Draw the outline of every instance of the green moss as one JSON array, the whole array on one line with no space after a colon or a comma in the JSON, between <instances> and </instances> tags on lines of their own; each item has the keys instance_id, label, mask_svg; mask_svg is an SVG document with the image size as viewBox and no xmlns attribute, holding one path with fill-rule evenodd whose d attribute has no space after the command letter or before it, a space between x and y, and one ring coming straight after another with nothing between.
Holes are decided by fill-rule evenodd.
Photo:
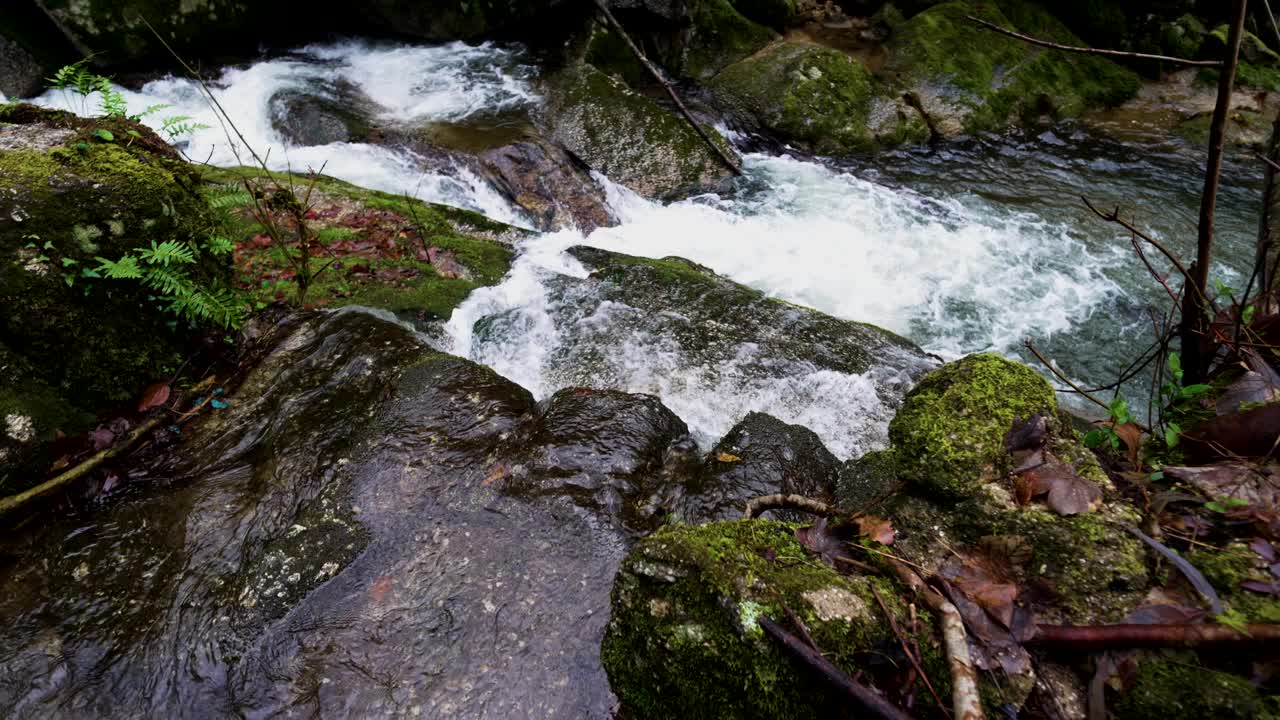
<instances>
[{"instance_id":1,"label":"green moss","mask_svg":"<svg viewBox=\"0 0 1280 720\"><path fill-rule=\"evenodd\" d=\"M936 114L948 106L967 132L1004 129L1012 120L1048 114L1058 118L1077 115L1090 107L1116 104L1135 94L1141 83L1136 74L1116 64L1095 56L1072 54L1030 46L1013 39L997 35L965 19L970 15L1041 38L1074 45L1084 44L1038 5L1019 0L1003 0L997 3L951 1L927 9L901 25L891 43L890 69L906 86L930 88L926 94L945 98L929 111Z\"/></svg>"},{"instance_id":2,"label":"green moss","mask_svg":"<svg viewBox=\"0 0 1280 720\"><path fill-rule=\"evenodd\" d=\"M586 62L606 73L616 76L633 88L643 87L653 83L653 78L632 52L623 38L611 29L595 24L588 41L585 57Z\"/></svg>"},{"instance_id":3,"label":"green moss","mask_svg":"<svg viewBox=\"0 0 1280 720\"><path fill-rule=\"evenodd\" d=\"M796 20L797 12L795 0L733 0L733 6L744 16L756 22L779 31L784 30Z\"/></svg>"},{"instance_id":4,"label":"green moss","mask_svg":"<svg viewBox=\"0 0 1280 720\"><path fill-rule=\"evenodd\" d=\"M1198 666L1194 654L1183 652L1163 654L1143 660L1131 687L1110 705L1114 710L1115 717L1131 720L1165 720L1169 718L1212 718L1226 720L1276 718L1278 706L1274 698L1264 698L1253 684L1243 678Z\"/></svg>"},{"instance_id":5,"label":"green moss","mask_svg":"<svg viewBox=\"0 0 1280 720\"><path fill-rule=\"evenodd\" d=\"M788 139L803 143L822 153L847 153L870 149L876 144L868 122L873 99L883 92L862 64L839 51L807 44L781 43L758 55L729 67L712 81L711 88L719 98L753 117L764 126Z\"/></svg>"},{"instance_id":6,"label":"green moss","mask_svg":"<svg viewBox=\"0 0 1280 720\"><path fill-rule=\"evenodd\" d=\"M901 409L890 425L890 439L898 456L898 475L926 492L943 498L962 499L974 494L987 482L1003 476L1009 462L1003 439L1015 420L1040 413L1052 416L1056 409L1056 399L1052 388L1042 377L1028 367L991 354L972 355L928 374L908 395Z\"/></svg>"},{"instance_id":7,"label":"green moss","mask_svg":"<svg viewBox=\"0 0 1280 720\"><path fill-rule=\"evenodd\" d=\"M1242 588L1241 584L1250 580L1268 583L1273 579L1265 562L1243 542L1235 542L1222 549L1195 548L1186 554L1186 559L1201 572L1219 594L1227 610L1239 613L1247 622L1260 623L1280 623L1280 602L1275 596L1256 593Z\"/></svg>"},{"instance_id":8,"label":"green moss","mask_svg":"<svg viewBox=\"0 0 1280 720\"><path fill-rule=\"evenodd\" d=\"M748 56L763 47L776 37L772 31L746 18L736 10L729 0L697 0L690 9L691 21L691 35L680 58L667 57L667 66L677 68L686 76L701 80L708 79L732 63Z\"/></svg>"},{"instance_id":9,"label":"green moss","mask_svg":"<svg viewBox=\"0 0 1280 720\"><path fill-rule=\"evenodd\" d=\"M843 576L810 558L794 537L792 526L767 521L741 521L665 529L639 543L627 558L613 589L613 615L602 648L602 659L618 698L639 717L738 718L826 718L823 692L766 638L758 628L759 617L769 617L787 627L785 606L801 617L828 659L852 674L862 671L873 677L877 659L897 642L873 593L874 587L902 627L909 627L900 589L885 578ZM933 621L925 614L917 636L928 672L943 694L947 692L941 654L930 633ZM921 717L938 716L939 710L926 698L915 708Z\"/></svg>"}]
</instances>

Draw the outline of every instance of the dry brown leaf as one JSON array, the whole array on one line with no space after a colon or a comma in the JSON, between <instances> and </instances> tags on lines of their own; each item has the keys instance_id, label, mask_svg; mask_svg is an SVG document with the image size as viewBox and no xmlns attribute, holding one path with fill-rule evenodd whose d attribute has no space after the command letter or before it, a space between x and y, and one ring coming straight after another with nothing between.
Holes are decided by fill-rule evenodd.
<instances>
[{"instance_id":1,"label":"dry brown leaf","mask_svg":"<svg viewBox=\"0 0 1280 720\"><path fill-rule=\"evenodd\" d=\"M171 387L166 383L157 383L150 386L144 390L141 400L138 406L138 412L146 412L151 409L162 406L169 400L171 393Z\"/></svg>"},{"instance_id":2,"label":"dry brown leaf","mask_svg":"<svg viewBox=\"0 0 1280 720\"><path fill-rule=\"evenodd\" d=\"M896 533L889 520L873 516L862 516L855 519L860 535L884 545L891 545L895 542Z\"/></svg>"},{"instance_id":3,"label":"dry brown leaf","mask_svg":"<svg viewBox=\"0 0 1280 720\"><path fill-rule=\"evenodd\" d=\"M716 461L723 463L735 463L743 461L741 457L725 452L719 452L716 456Z\"/></svg>"},{"instance_id":4,"label":"dry brown leaf","mask_svg":"<svg viewBox=\"0 0 1280 720\"><path fill-rule=\"evenodd\" d=\"M1048 494L1047 505L1055 512L1061 515L1071 515L1089 512L1100 506L1102 499L1102 491L1097 485L1079 476L1071 467L1056 461L1051 461L1039 469L1035 491L1035 495Z\"/></svg>"},{"instance_id":5,"label":"dry brown leaf","mask_svg":"<svg viewBox=\"0 0 1280 720\"><path fill-rule=\"evenodd\" d=\"M490 486L497 482L502 480L509 475L509 470L505 464L497 464L491 471L487 477L483 480L483 485Z\"/></svg>"},{"instance_id":6,"label":"dry brown leaf","mask_svg":"<svg viewBox=\"0 0 1280 720\"><path fill-rule=\"evenodd\" d=\"M799 543L807 549L820 555L827 564L834 566L838 557L844 554L844 541L830 528L827 518L819 518L812 526L795 528L794 535Z\"/></svg>"},{"instance_id":7,"label":"dry brown leaf","mask_svg":"<svg viewBox=\"0 0 1280 720\"><path fill-rule=\"evenodd\" d=\"M1139 465L1139 454L1141 449L1142 435L1142 431L1139 426L1133 423L1127 423L1122 425L1113 425L1113 430L1124 443L1127 449L1127 456L1130 461L1135 467Z\"/></svg>"},{"instance_id":8,"label":"dry brown leaf","mask_svg":"<svg viewBox=\"0 0 1280 720\"><path fill-rule=\"evenodd\" d=\"M1014 603L1018 595L1017 585L1006 582L988 567L991 562L981 558L964 558L956 556L949 559L939 570L940 575L953 583L961 591L989 613L1006 628L1011 627L1013 621Z\"/></svg>"}]
</instances>

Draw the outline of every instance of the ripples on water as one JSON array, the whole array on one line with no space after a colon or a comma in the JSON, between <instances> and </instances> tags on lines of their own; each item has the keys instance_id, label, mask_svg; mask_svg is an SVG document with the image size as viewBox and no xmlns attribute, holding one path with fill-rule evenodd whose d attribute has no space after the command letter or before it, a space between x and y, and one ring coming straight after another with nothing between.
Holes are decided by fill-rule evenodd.
<instances>
[{"instance_id":1,"label":"ripples on water","mask_svg":"<svg viewBox=\"0 0 1280 720\"><path fill-rule=\"evenodd\" d=\"M556 390L559 380L543 370L560 337L548 310L555 301L545 281L559 273L580 277L585 271L561 251L581 243L644 256L682 255L771 294L848 319L871 322L906 335L945 359L985 350L1020 357L1023 338L1034 338L1073 376L1091 385L1108 382L1152 338L1146 307L1168 303L1134 257L1127 236L1089 214L1079 199L1086 194L1103 208L1117 207L1189 258L1193 252L1203 152L1174 139L1140 147L1095 139L1069 126L1040 134L979 138L935 148L900 149L857 164L754 154L746 158L747 175L732 196L702 196L663 207L605 182L622 225L583 236L570 230L529 239L513 272L500 287L479 291L457 311L449 326L455 351L491 365L541 396ZM269 100L277 92L352 83L380 107L377 122L409 127L429 121L463 121L478 113L532 107L537 101L535 72L514 52L490 46L415 46L347 42L307 47L291 55L224 71L215 92L247 138L277 169L317 168L357 184L479 210L499 220L518 223L521 215L480 179L465 172L423 172L421 158L403 150L364 144L288 147L271 126ZM838 430L852 418L883 417L865 377L787 377L767 386L743 384L729 388L670 381L687 369L650 346L632 350L631 373L614 381L631 391L657 392L696 429L711 437L754 408L810 425L846 456L877 444L850 443ZM1259 201L1260 172L1254 164L1229 163L1218 216L1219 260L1213 275L1240 285L1251 256ZM147 119L155 124L170 113L188 115L212 127L195 134L184 148L191 157L223 165L242 163L190 81L169 78L126 93L132 110L160 102L173 106ZM487 342L476 341L471 330L478 319L500 311L520 313L522 332ZM60 93L48 93L39 102L72 107ZM802 410L787 399L810 398Z\"/></svg>"}]
</instances>

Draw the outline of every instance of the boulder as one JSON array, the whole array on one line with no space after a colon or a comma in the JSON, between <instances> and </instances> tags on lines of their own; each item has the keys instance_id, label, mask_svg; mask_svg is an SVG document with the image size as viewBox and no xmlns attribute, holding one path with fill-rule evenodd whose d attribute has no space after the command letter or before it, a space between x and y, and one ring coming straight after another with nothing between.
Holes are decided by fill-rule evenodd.
<instances>
[{"instance_id":1,"label":"boulder","mask_svg":"<svg viewBox=\"0 0 1280 720\"><path fill-rule=\"evenodd\" d=\"M673 505L676 517L685 522L692 523L739 518L747 502L759 496L782 493L800 495L828 502L834 500L840 464L814 432L802 426L785 423L767 414L752 412L739 422L716 444L692 479L678 486L684 493ZM795 519L794 513L780 512L779 517Z\"/></svg>"},{"instance_id":2,"label":"boulder","mask_svg":"<svg viewBox=\"0 0 1280 720\"><path fill-rule=\"evenodd\" d=\"M538 230L551 231L574 227L586 235L598 228L616 224L616 220L608 206L603 188L596 182L583 162L560 146L539 137L530 137L512 143L483 151L477 156L483 173L508 199L523 210Z\"/></svg>"},{"instance_id":3,"label":"boulder","mask_svg":"<svg viewBox=\"0 0 1280 720\"><path fill-rule=\"evenodd\" d=\"M7 366L20 369L0 395L0 414L12 426L31 429L18 435L49 439L58 431L78 433L87 414L134 398L144 386L170 376L182 362L184 344L191 329L175 320L153 296L159 294L138 281L103 278L95 271L101 258L116 260L133 251L170 240L205 242L212 222L211 210L200 193L196 173L166 144L142 125L122 120L90 121L28 105L0 106L0 303L6 310L0 317L0 347L7 347ZM206 257L190 276L209 287L230 280L230 259Z\"/></svg>"},{"instance_id":4,"label":"boulder","mask_svg":"<svg viewBox=\"0 0 1280 720\"><path fill-rule=\"evenodd\" d=\"M780 32L784 31L797 17L797 0L733 0L733 7L746 17L756 22Z\"/></svg>"},{"instance_id":5,"label":"boulder","mask_svg":"<svg viewBox=\"0 0 1280 720\"><path fill-rule=\"evenodd\" d=\"M313 83L304 90L292 89L278 92L269 99L269 109L272 127L289 144L299 146L319 146L333 143L356 142L368 142L375 131L371 120L376 113L376 106L355 86L340 81L332 84Z\"/></svg>"},{"instance_id":6,"label":"boulder","mask_svg":"<svg viewBox=\"0 0 1280 720\"><path fill-rule=\"evenodd\" d=\"M859 61L839 51L806 43L782 42L725 69L709 84L717 100L730 109L739 123L749 128L761 129L781 139L823 154L845 154L909 142L921 142L929 139L929 128L916 110L894 96Z\"/></svg>"},{"instance_id":7,"label":"boulder","mask_svg":"<svg viewBox=\"0 0 1280 720\"><path fill-rule=\"evenodd\" d=\"M46 70L29 51L16 41L0 35L0 102L6 97L19 98L31 97L39 93L44 84L44 79L47 74Z\"/></svg>"},{"instance_id":8,"label":"boulder","mask_svg":"<svg viewBox=\"0 0 1280 720\"><path fill-rule=\"evenodd\" d=\"M766 638L759 622L766 617L795 633L786 613L794 612L829 659L868 686L891 681L896 663L906 663L900 645L877 598L878 593L899 628L912 628L901 589L885 578L841 575L819 561L800 562L807 552L796 539L791 526L769 521L739 521L667 528L635 545L618 573L612 597L612 615L602 648L604 665L621 703L637 717L800 718L830 717L836 702L819 681ZM931 634L934 623L927 611L917 609L918 625L911 638L919 644L925 667L943 698L948 696L949 681L941 651ZM918 694L913 716L942 717L943 713L924 692Z\"/></svg>"},{"instance_id":9,"label":"boulder","mask_svg":"<svg viewBox=\"0 0 1280 720\"><path fill-rule=\"evenodd\" d=\"M682 117L630 89L620 81L586 64L561 70L544 80L546 103L542 120L552 140L561 145L595 170L646 197L669 198L715 188L731 177L731 172ZM722 146L727 153L733 153L726 143Z\"/></svg>"},{"instance_id":10,"label":"boulder","mask_svg":"<svg viewBox=\"0 0 1280 720\"><path fill-rule=\"evenodd\" d=\"M316 251L315 268L323 267L303 299L305 304L326 307L360 305L389 311L425 329L437 328L475 288L497 284L510 268L514 253L510 246L527 232L462 209L419 201L406 196L372 191L326 176L264 175L259 169L241 168L202 168L205 192L216 201L234 202L245 178L267 195L292 186L299 197L308 198L308 229L322 249ZM235 257L243 290L264 302L297 300L296 268L284 259L252 215L251 208L243 199L226 226L238 246ZM271 210L277 223L286 228L291 221L284 210Z\"/></svg>"},{"instance_id":11,"label":"boulder","mask_svg":"<svg viewBox=\"0 0 1280 720\"><path fill-rule=\"evenodd\" d=\"M1056 119L1076 116L1091 107L1116 105L1136 93L1141 82L1135 73L1101 57L1043 49L981 28L965 18L970 15L1044 39L1077 46L1083 43L1039 6L1020 0L1005 0L999 3L975 3L957 0L933 6L897 26L889 44L890 57L884 73L889 81L909 92L927 115L934 131L945 137L990 130L1003 130L1013 123L1046 115Z\"/></svg>"},{"instance_id":12,"label":"boulder","mask_svg":"<svg viewBox=\"0 0 1280 720\"><path fill-rule=\"evenodd\" d=\"M294 711L301 697L311 713L327 716L611 718L616 702L599 658L613 578L632 537L622 509L641 506L660 475L667 444L681 441L682 423L650 398L613 393L561 394L538 407L528 392L481 365L429 350L411 330L360 310L254 319L244 331L259 361L225 397L229 406L184 429L185 443L170 458L122 481L121 490L92 516L55 516L28 527L35 535L5 560L6 592L0 595L0 715L16 719L46 716L49 706L76 717L205 717L215 707L216 714L267 716Z\"/></svg>"}]
</instances>

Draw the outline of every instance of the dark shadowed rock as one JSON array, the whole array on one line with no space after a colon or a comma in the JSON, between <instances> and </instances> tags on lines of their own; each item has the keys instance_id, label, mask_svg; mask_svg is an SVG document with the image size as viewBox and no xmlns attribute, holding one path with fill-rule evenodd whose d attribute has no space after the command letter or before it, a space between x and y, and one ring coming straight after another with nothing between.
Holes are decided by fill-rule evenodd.
<instances>
[{"instance_id":1,"label":"dark shadowed rock","mask_svg":"<svg viewBox=\"0 0 1280 720\"><path fill-rule=\"evenodd\" d=\"M45 70L37 60L23 47L13 40L0 35L0 94L12 98L31 97L39 92L44 83Z\"/></svg>"},{"instance_id":2,"label":"dark shadowed rock","mask_svg":"<svg viewBox=\"0 0 1280 720\"><path fill-rule=\"evenodd\" d=\"M585 233L616 223L605 201L603 188L590 176L589 168L558 145L536 138L532 138L483 152L478 158L487 171L487 175L503 193L530 216L541 231L557 230L572 225Z\"/></svg>"},{"instance_id":3,"label":"dark shadowed rock","mask_svg":"<svg viewBox=\"0 0 1280 720\"><path fill-rule=\"evenodd\" d=\"M840 468L839 462L812 431L802 426L788 424L764 413L751 413L741 421L720 441L706 458L701 477L685 485L686 493L675 505L679 519L692 523L741 517L746 502L758 496L778 493L797 494L825 501L833 501Z\"/></svg>"},{"instance_id":4,"label":"dark shadowed rock","mask_svg":"<svg viewBox=\"0 0 1280 720\"><path fill-rule=\"evenodd\" d=\"M272 96L269 103L272 126L288 143L299 146L317 146L342 142L365 142L370 140L375 130L372 121L377 108L359 89L345 82L338 82L313 86L305 90L286 90Z\"/></svg>"},{"instance_id":5,"label":"dark shadowed rock","mask_svg":"<svg viewBox=\"0 0 1280 720\"><path fill-rule=\"evenodd\" d=\"M356 310L260 320L245 329L265 355L222 410L192 429L184 450L95 514L29 525L24 536L6 538L13 559L0 570L0 715L9 718L48 717L50 706L76 718L275 716L299 710L325 717L610 718L616 705L599 658L613 576L632 536L619 519L621 509L642 506L660 479L669 446L683 442L684 424L652 398L614 393L562 393L538 408L529 393L479 364L430 351L405 327Z\"/></svg>"}]
</instances>

